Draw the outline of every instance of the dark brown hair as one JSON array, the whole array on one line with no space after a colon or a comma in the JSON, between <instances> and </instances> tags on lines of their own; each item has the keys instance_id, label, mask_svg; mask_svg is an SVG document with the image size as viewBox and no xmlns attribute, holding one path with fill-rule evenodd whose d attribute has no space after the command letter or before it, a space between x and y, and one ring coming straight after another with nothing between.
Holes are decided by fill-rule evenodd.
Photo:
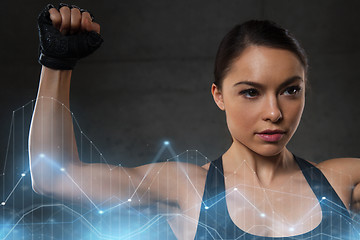
<instances>
[{"instance_id":1,"label":"dark brown hair","mask_svg":"<svg viewBox=\"0 0 360 240\"><path fill-rule=\"evenodd\" d=\"M235 59L240 56L244 49L252 45L259 46L264 46L268 47L288 50L296 55L303 66L305 73L305 77L307 76L308 64L306 53L299 43L290 32L274 22L267 20L251 20L236 26L229 32L225 36L221 42L216 56L214 73L215 77L214 83L221 89L223 80L225 77Z\"/></svg>"}]
</instances>

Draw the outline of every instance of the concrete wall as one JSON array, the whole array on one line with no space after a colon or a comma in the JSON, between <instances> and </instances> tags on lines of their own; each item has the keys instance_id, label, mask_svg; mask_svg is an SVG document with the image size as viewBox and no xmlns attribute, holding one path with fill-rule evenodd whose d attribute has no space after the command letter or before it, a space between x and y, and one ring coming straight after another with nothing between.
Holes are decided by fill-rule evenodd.
<instances>
[{"instance_id":1,"label":"concrete wall","mask_svg":"<svg viewBox=\"0 0 360 240\"><path fill-rule=\"evenodd\" d=\"M316 163L332 157L359 156L360 112L359 90L360 63L359 59L360 41L360 5L359 1L321 0L316 1L306 0L236 0L172 1L122 0L118 1L74 1L73 3L91 10L102 27L101 31L105 41L102 47L93 55L79 62L74 72L71 92L72 110L84 132L91 138L110 163L133 166L150 162L160 148L164 140L169 140L177 154L189 149L197 149L211 159L218 157L229 147L230 140L223 113L217 109L210 94L214 57L219 43L224 34L234 25L253 18L264 18L274 20L294 33L307 51L310 59L310 81L313 89L308 95L303 120L289 147L295 153ZM36 24L37 14L48 1L39 1L31 4L15 0L2 2L0 50L1 54L0 161L5 157L12 111L35 98L40 70L37 60L38 42Z\"/></svg>"}]
</instances>

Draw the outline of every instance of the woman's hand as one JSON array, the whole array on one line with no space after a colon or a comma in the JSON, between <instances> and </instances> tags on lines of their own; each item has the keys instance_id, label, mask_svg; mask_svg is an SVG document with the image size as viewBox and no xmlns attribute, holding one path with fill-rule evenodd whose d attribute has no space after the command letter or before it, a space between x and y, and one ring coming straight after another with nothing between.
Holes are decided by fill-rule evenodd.
<instances>
[{"instance_id":1,"label":"woman's hand","mask_svg":"<svg viewBox=\"0 0 360 240\"><path fill-rule=\"evenodd\" d=\"M94 21L91 15L88 11L80 9L74 6L71 7L66 5L62 5L59 10L55 8L50 5L49 10L50 17L53 26L57 29L64 35L71 34L75 34L81 31L89 31L87 32L93 31L100 34L100 25Z\"/></svg>"},{"instance_id":2,"label":"woman's hand","mask_svg":"<svg viewBox=\"0 0 360 240\"><path fill-rule=\"evenodd\" d=\"M45 66L53 69L68 70L73 69L78 59L85 57L95 51L101 44L103 40L100 34L100 24L93 22L93 18L89 12L78 8L79 7L61 4L58 10L51 5L49 5L39 14L38 23L40 43L40 51L39 62Z\"/></svg>"}]
</instances>

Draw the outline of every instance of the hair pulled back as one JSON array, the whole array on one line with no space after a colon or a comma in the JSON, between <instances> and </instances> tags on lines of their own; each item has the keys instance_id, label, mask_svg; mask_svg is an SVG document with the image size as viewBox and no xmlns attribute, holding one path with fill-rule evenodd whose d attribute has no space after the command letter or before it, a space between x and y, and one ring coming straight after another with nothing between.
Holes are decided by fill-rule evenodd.
<instances>
[{"instance_id":1,"label":"hair pulled back","mask_svg":"<svg viewBox=\"0 0 360 240\"><path fill-rule=\"evenodd\" d=\"M214 85L215 83L221 90L222 83L234 60L241 55L241 54L248 46L262 46L281 49L288 50L296 55L304 68L305 76L307 76L308 62L306 54L304 50L299 43L290 32L274 22L267 20L251 20L238 25L237 25L227 33L221 42L216 56L214 73L215 77Z\"/></svg>"}]
</instances>

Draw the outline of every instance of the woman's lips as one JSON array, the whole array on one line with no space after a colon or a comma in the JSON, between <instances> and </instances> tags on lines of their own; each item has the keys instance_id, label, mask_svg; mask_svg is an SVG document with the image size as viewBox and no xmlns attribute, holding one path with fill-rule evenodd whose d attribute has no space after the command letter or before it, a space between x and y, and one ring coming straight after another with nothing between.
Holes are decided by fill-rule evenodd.
<instances>
[{"instance_id":1,"label":"woman's lips","mask_svg":"<svg viewBox=\"0 0 360 240\"><path fill-rule=\"evenodd\" d=\"M263 140L267 142L275 142L280 141L280 140L284 135L284 133L267 134L263 133L257 133L256 135L260 137Z\"/></svg>"}]
</instances>

